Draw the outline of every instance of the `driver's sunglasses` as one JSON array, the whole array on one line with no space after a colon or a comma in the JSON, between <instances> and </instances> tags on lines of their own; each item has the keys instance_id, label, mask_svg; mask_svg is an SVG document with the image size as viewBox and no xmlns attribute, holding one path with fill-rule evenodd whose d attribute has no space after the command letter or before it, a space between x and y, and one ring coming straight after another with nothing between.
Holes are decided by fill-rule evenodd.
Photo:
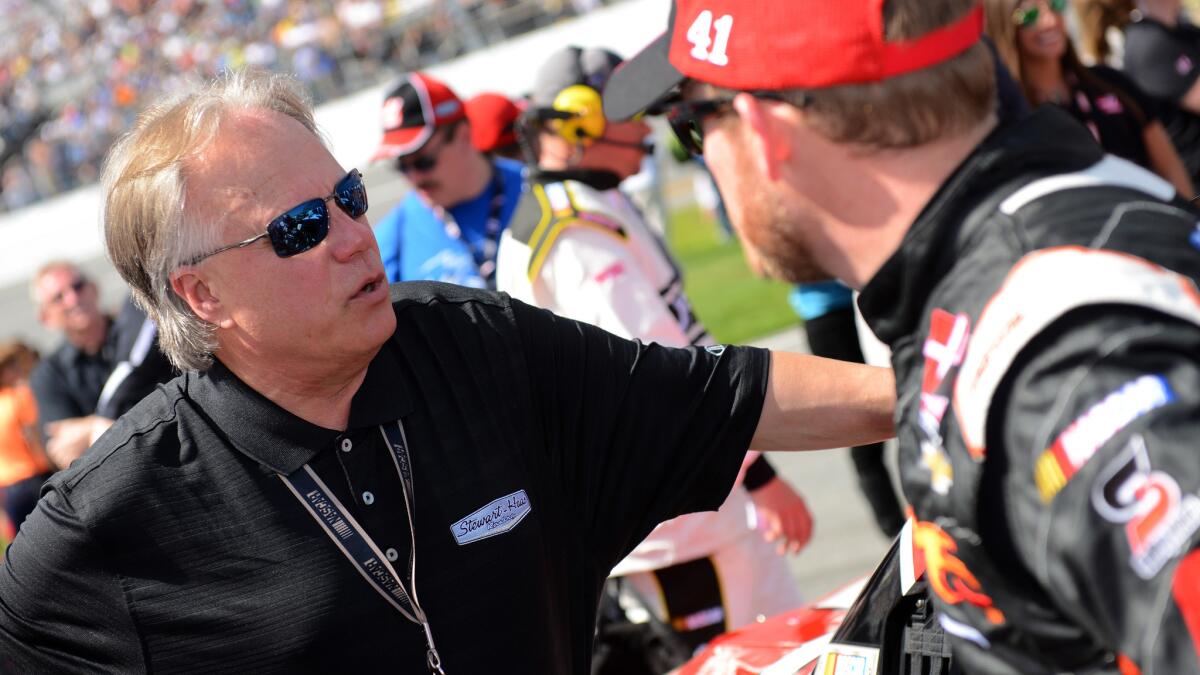
<instances>
[{"instance_id":1,"label":"driver's sunglasses","mask_svg":"<svg viewBox=\"0 0 1200 675\"><path fill-rule=\"evenodd\" d=\"M703 155L704 125L706 118L724 113L732 108L733 96L699 100L686 100L668 103L655 110L648 111L650 115L661 111L684 150L695 157ZM786 102L777 92L750 92L757 98Z\"/></svg>"},{"instance_id":2,"label":"driver's sunglasses","mask_svg":"<svg viewBox=\"0 0 1200 675\"><path fill-rule=\"evenodd\" d=\"M699 156L703 154L704 122L710 116L721 114L732 107L733 96L712 99L683 101L666 106L664 115L672 131L682 146L690 155Z\"/></svg>"},{"instance_id":3,"label":"driver's sunglasses","mask_svg":"<svg viewBox=\"0 0 1200 675\"><path fill-rule=\"evenodd\" d=\"M1015 9L1013 13L1013 19L1016 25L1020 28L1028 28L1036 25L1041 15L1040 8L1041 2L1028 7ZM1061 14L1065 12L1067 7L1067 0L1045 0L1044 4L1055 14Z\"/></svg>"},{"instance_id":4,"label":"driver's sunglasses","mask_svg":"<svg viewBox=\"0 0 1200 675\"><path fill-rule=\"evenodd\" d=\"M268 223L266 231L248 239L223 247L188 260L184 265L194 265L207 258L228 250L245 247L265 237L269 239L275 253L282 258L293 256L312 249L327 237L330 226L330 212L327 204L331 200L353 220L364 215L368 208L368 198L361 174L357 169L353 169L338 182L329 196L306 201L288 210Z\"/></svg>"}]
</instances>

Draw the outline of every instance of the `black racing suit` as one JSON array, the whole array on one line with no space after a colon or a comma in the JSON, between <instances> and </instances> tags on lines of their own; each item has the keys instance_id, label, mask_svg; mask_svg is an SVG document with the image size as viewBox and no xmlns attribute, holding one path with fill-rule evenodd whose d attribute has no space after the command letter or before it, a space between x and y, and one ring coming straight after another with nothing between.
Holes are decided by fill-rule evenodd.
<instances>
[{"instance_id":1,"label":"black racing suit","mask_svg":"<svg viewBox=\"0 0 1200 675\"><path fill-rule=\"evenodd\" d=\"M1196 534L1200 524L1200 301L1194 281L1200 274L1196 211L1157 176L1101 152L1087 131L1059 110L1046 108L995 132L960 166L925 208L896 251L864 289L859 304L868 323L892 349L899 395L897 414L902 482L918 519L913 538L936 598L941 626L954 637L955 660L968 672L1001 673L1086 672L1200 673L1200 557Z\"/></svg>"}]
</instances>

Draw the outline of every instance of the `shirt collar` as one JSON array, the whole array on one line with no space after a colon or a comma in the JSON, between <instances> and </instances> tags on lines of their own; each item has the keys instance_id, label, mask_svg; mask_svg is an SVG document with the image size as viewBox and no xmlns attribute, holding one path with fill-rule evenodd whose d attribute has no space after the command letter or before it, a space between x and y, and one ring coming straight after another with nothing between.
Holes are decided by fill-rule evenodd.
<instances>
[{"instance_id":1,"label":"shirt collar","mask_svg":"<svg viewBox=\"0 0 1200 675\"><path fill-rule=\"evenodd\" d=\"M563 170L547 170L537 169L531 176L532 180L541 183L551 183L572 180L580 182L601 191L605 191L617 188L621 182L620 176L614 172L601 169L591 169L571 168Z\"/></svg>"},{"instance_id":2,"label":"shirt collar","mask_svg":"<svg viewBox=\"0 0 1200 675\"><path fill-rule=\"evenodd\" d=\"M187 396L197 403L237 450L278 473L291 474L331 445L343 433L313 424L290 413L244 383L218 360L204 373L188 373L184 385ZM347 432L396 421L412 411L413 407L393 343L389 340L369 364L366 376L352 400Z\"/></svg>"},{"instance_id":3,"label":"shirt collar","mask_svg":"<svg viewBox=\"0 0 1200 675\"><path fill-rule=\"evenodd\" d=\"M1006 192L1035 177L1068 171L1081 170L1104 158L1089 131L1056 106L1046 105L1021 120L998 128L966 158L928 203L906 233L899 247L862 290L858 304L867 323L881 340L890 345L913 332L920 321L930 294L960 258L960 252L988 218L972 218L975 209L986 202L997 201Z\"/></svg>"},{"instance_id":4,"label":"shirt collar","mask_svg":"<svg viewBox=\"0 0 1200 675\"><path fill-rule=\"evenodd\" d=\"M65 339L61 342L60 353L65 362L72 364L76 364L85 359L92 359L115 363L118 338L118 332L114 328L114 322L112 318L104 315L103 320L106 324L105 331L105 336L99 350L96 354L90 355L73 343Z\"/></svg>"}]
</instances>

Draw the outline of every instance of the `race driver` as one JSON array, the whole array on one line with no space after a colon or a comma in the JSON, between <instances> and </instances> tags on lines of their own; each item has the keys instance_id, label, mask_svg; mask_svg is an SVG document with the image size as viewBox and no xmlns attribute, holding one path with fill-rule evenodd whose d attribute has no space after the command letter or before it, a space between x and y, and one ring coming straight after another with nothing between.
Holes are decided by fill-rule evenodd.
<instances>
[{"instance_id":1,"label":"race driver","mask_svg":"<svg viewBox=\"0 0 1200 675\"><path fill-rule=\"evenodd\" d=\"M899 396L897 416L903 486L918 520L914 529L942 625L964 670L973 673L1200 673L1200 494L1200 363L1200 234L1197 211L1167 183L1128 162L1103 154L1087 130L1052 106L1003 127L995 119L993 64L979 37L984 19L975 0L794 0L783 4L742 0L677 0L668 32L613 75L605 92L606 115L620 120L654 105L712 169L753 266L795 283L833 277L861 290L860 308L873 331L891 346Z\"/></svg>"}]
</instances>

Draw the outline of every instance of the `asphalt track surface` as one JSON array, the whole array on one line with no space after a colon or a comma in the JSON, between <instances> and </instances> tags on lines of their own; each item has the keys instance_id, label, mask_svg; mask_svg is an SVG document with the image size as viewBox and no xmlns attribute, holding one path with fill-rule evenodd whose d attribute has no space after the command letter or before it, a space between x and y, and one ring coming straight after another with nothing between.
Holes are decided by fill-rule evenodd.
<instances>
[{"instance_id":1,"label":"asphalt track surface","mask_svg":"<svg viewBox=\"0 0 1200 675\"><path fill-rule=\"evenodd\" d=\"M865 501L858 490L849 454L844 449L803 453L774 453L771 458L778 471L804 496L814 517L815 528L812 541L804 551L789 558L789 565L805 598L814 599L870 572L881 558L890 543L875 526ZM0 289L0 338L19 336L45 350L54 344L54 338L38 326L26 284L17 284ZM371 201L368 218L375 223L403 196L407 188L388 167L374 166L364 168ZM100 285L104 307L117 308L123 296L124 285L106 259L97 258L83 262L83 266ZM807 349L802 330L797 327L755 342L774 349L803 352ZM894 448L889 448L890 455L894 458Z\"/></svg>"}]
</instances>

